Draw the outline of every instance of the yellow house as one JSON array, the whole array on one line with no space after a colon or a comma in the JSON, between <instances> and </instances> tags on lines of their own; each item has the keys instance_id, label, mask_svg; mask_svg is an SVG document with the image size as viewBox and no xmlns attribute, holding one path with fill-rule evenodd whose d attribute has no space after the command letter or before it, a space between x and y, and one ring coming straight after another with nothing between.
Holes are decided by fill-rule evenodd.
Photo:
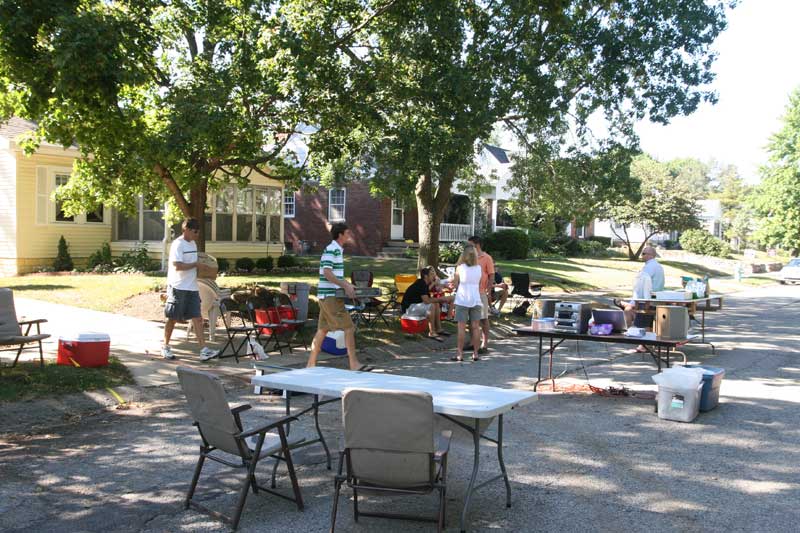
<instances>
[{"instance_id":1,"label":"yellow house","mask_svg":"<svg viewBox=\"0 0 800 533\"><path fill-rule=\"evenodd\" d=\"M31 272L52 265L61 234L67 240L73 261L79 266L105 242L109 241L114 257L145 242L151 257L160 261L164 247L165 224L163 210L151 209L140 198L138 214L131 216L101 207L94 212L67 218L53 197L55 189L69 180L74 160L80 156L78 149L44 144L30 157L24 155L16 140L36 126L32 123L13 117L9 122L0 126L0 275L14 275ZM206 217L206 249L209 254L228 259L278 256L283 253L283 183L260 176L251 176L251 182L245 189L232 185L210 196Z\"/></svg>"}]
</instances>

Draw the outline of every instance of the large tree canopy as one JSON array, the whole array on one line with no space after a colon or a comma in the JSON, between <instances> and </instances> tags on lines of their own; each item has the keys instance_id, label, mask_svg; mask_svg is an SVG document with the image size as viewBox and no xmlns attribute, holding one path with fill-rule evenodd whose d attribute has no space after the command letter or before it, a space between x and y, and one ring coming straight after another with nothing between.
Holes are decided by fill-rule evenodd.
<instances>
[{"instance_id":1,"label":"large tree canopy","mask_svg":"<svg viewBox=\"0 0 800 533\"><path fill-rule=\"evenodd\" d=\"M139 194L158 202L171 198L183 214L203 220L207 190L230 180L246 181L249 172L260 172L283 178L295 178L303 167L281 148L303 118L306 67L301 49L286 31L273 1L215 1L203 2L150 0L120 1L88 0L59 2L0 0L0 120L14 114L37 121L39 127L27 148L32 151L41 140L68 145L77 144L83 156L65 191L60 191L68 211L81 211L98 202L131 211ZM324 62L314 67L323 73Z\"/></svg>"},{"instance_id":2,"label":"large tree canopy","mask_svg":"<svg viewBox=\"0 0 800 533\"><path fill-rule=\"evenodd\" d=\"M325 158L368 159L374 171L373 187L387 194L415 192L420 216L420 263L438 262L438 230L456 178L498 122L517 135L521 144L560 147L555 153L574 176L587 175L573 170L597 165L595 171L610 173L593 179L588 189L601 190L603 181L615 177L620 162L590 162L596 157L628 151L637 146L632 124L642 118L665 123L674 115L692 113L700 102L716 99L705 87L713 78L711 44L725 26L725 3L694 0L549 1L545 2L442 0L309 0L294 3L292 22L301 35L323 34L314 41L340 43L326 52L341 59L342 74L336 80L346 80L346 91L331 87L320 99L320 133L310 142ZM601 119L606 134L590 133L586 125ZM520 186L523 196L538 185Z\"/></svg>"},{"instance_id":3,"label":"large tree canopy","mask_svg":"<svg viewBox=\"0 0 800 533\"><path fill-rule=\"evenodd\" d=\"M779 246L797 255L800 251L800 87L792 93L784 116L782 129L771 137L768 146L771 161L761 169L762 181L751 196L750 203L757 216L755 236L759 241L768 246Z\"/></svg>"},{"instance_id":4,"label":"large tree canopy","mask_svg":"<svg viewBox=\"0 0 800 533\"><path fill-rule=\"evenodd\" d=\"M655 234L673 231L681 231L699 227L698 215L699 207L696 201L696 193L688 181L676 180L668 165L657 161L646 155L642 155L635 158L631 164L630 174L640 181L639 201L627 201L614 203L608 207L607 215L613 221L612 232L627 245L629 259L637 259L649 239ZM638 226L644 231L644 241L634 242L630 230ZM638 245L634 251L634 244Z\"/></svg>"}]
</instances>

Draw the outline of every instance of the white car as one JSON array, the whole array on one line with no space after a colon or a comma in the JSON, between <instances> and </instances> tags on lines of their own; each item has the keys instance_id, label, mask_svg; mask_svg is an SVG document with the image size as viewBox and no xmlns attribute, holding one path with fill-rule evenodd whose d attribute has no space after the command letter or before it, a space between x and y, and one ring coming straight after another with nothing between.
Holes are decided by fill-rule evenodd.
<instances>
[{"instance_id":1,"label":"white car","mask_svg":"<svg viewBox=\"0 0 800 533\"><path fill-rule=\"evenodd\" d=\"M790 283L795 283L800 282L800 258L793 258L782 269L779 273L779 279L781 284Z\"/></svg>"}]
</instances>

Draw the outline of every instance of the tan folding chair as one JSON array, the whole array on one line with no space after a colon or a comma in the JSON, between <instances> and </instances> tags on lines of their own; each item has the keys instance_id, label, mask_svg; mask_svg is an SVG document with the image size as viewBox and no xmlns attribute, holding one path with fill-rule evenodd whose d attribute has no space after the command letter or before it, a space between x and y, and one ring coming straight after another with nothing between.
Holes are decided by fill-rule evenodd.
<instances>
[{"instance_id":1,"label":"tan folding chair","mask_svg":"<svg viewBox=\"0 0 800 533\"><path fill-rule=\"evenodd\" d=\"M2 288L0 292L0 346L10 346L17 351L12 367L16 365L23 349L32 347L37 343L39 352L40 366L44 367L42 340L49 338L50 334L41 334L40 323L48 322L46 319L39 319L19 321L16 314L12 289ZM31 334L31 328L36 325L36 334ZM28 326L23 334L20 326Z\"/></svg>"},{"instance_id":2,"label":"tan folding chair","mask_svg":"<svg viewBox=\"0 0 800 533\"><path fill-rule=\"evenodd\" d=\"M354 519L365 516L436 522L439 533L445 525L446 501L446 473L447 459L452 431L442 431L438 444L434 442L434 414L432 397L429 393L364 389L345 389L342 400L345 446L340 455L338 474L335 478L335 489L330 531L334 532L340 489L344 482L353 490ZM359 510L358 490L394 495L426 495L435 490L439 492L439 507L437 517L426 518L408 514L366 512Z\"/></svg>"},{"instance_id":3,"label":"tan folding chair","mask_svg":"<svg viewBox=\"0 0 800 533\"><path fill-rule=\"evenodd\" d=\"M302 443L302 438L289 441L285 427L296 418L290 416L249 429L244 428L239 414L252 407L246 404L230 409L221 380L214 375L185 367L177 367L177 372L182 389L187 399L190 413L202 439L200 454L184 504L186 510L191 506L226 522L235 530L238 525L250 488L255 493L263 491L296 503L299 510L303 510L303 503L290 452L291 448ZM234 514L230 517L207 508L192 499L206 458L233 468L245 469L247 473L242 482ZM293 491L293 498L257 484L255 470L259 460L267 457L286 462ZM232 461L225 455L236 457Z\"/></svg>"}]
</instances>

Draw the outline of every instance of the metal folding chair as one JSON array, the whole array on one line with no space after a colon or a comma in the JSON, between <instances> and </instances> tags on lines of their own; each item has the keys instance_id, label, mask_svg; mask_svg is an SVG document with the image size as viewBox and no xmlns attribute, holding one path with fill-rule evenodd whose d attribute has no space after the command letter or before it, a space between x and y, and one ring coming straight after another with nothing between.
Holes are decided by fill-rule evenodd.
<instances>
[{"instance_id":1,"label":"metal folding chair","mask_svg":"<svg viewBox=\"0 0 800 533\"><path fill-rule=\"evenodd\" d=\"M247 356L247 349L252 335L257 333L256 329L252 326L248 325L243 312L239 310L239 305L231 299L222 299L219 304L220 312L225 329L227 340L224 346L219 352L218 358L234 357L237 363L239 362L239 356ZM224 353L229 346L233 351L230 355ZM237 337L242 337L240 343L236 344ZM241 325L235 325L234 322L237 318ZM243 348L246 350L244 354L240 353Z\"/></svg>"},{"instance_id":2,"label":"metal folding chair","mask_svg":"<svg viewBox=\"0 0 800 533\"><path fill-rule=\"evenodd\" d=\"M434 416L432 396L423 392L394 391L363 389L347 389L342 399L344 434L344 449L340 454L338 469L334 482L334 497L330 532L334 531L341 487L344 483L353 490L353 508L355 521L364 516L437 522L437 531L441 532L445 525L446 507L446 477L447 459L452 431L443 431L437 440L434 434ZM359 493L362 490L371 494L400 495L425 495L438 491L438 513L434 518L422 517L418 515L364 511L359 508Z\"/></svg>"},{"instance_id":3,"label":"metal folding chair","mask_svg":"<svg viewBox=\"0 0 800 533\"><path fill-rule=\"evenodd\" d=\"M388 328L389 323L384 314L390 302L374 297L360 299L364 306L363 313L368 325L373 324L379 319L383 321ZM366 270L355 270L351 272L351 282L357 287L372 287L374 279L373 272Z\"/></svg>"},{"instance_id":4,"label":"metal folding chair","mask_svg":"<svg viewBox=\"0 0 800 533\"><path fill-rule=\"evenodd\" d=\"M16 365L23 349L34 346L28 345L38 345L40 363L40 367L44 367L42 340L49 338L50 334L41 334L40 324L48 321L44 319L39 319L19 321L16 314L12 289L2 288L0 292L0 346L12 346L11 350L16 349L16 355L12 367ZM31 334L32 325L36 325L36 334ZM23 334L21 326L27 326Z\"/></svg>"},{"instance_id":5,"label":"metal folding chair","mask_svg":"<svg viewBox=\"0 0 800 533\"><path fill-rule=\"evenodd\" d=\"M302 441L288 439L286 427L296 417L285 417L272 422L262 423L252 428L244 428L240 414L252 407L246 404L231 409L227 401L222 383L217 376L185 367L177 367L177 372L180 383L189 405L189 411L201 436L200 454L184 504L185 509L192 507L223 520L235 530L238 526L248 493L262 491L294 502L301 511L304 507L291 456L290 450ZM238 500L232 516L228 516L201 505L193 498L206 458L231 468L244 469L247 473L241 483ZM293 493L291 497L258 484L255 473L259 460L270 457L277 462L286 462Z\"/></svg>"}]
</instances>

